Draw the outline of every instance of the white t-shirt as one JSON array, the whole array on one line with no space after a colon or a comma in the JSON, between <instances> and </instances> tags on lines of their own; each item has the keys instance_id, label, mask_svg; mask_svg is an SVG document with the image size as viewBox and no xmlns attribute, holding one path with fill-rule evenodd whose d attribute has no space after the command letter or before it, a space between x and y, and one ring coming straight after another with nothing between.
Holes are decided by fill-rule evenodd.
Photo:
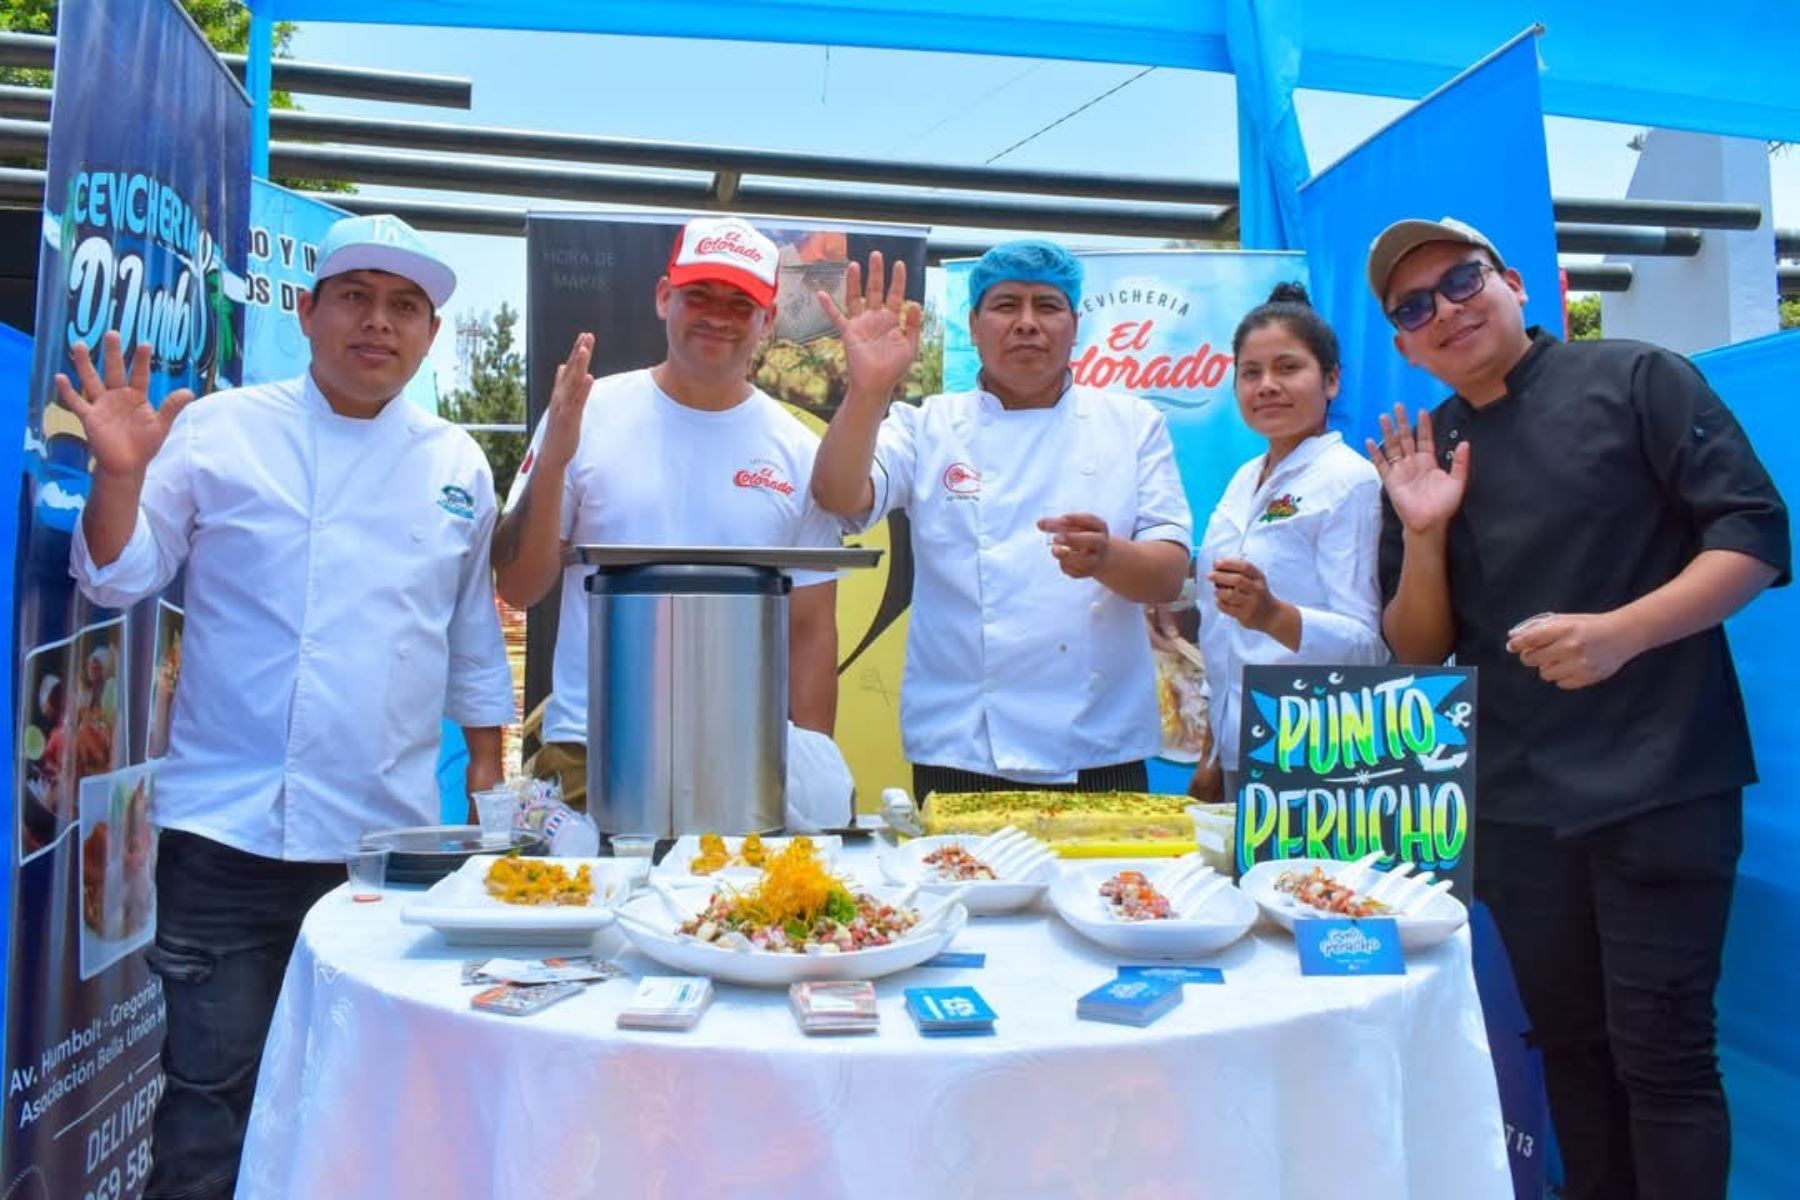
<instances>
[{"instance_id":1,"label":"white t-shirt","mask_svg":"<svg viewBox=\"0 0 1800 1200\"><path fill-rule=\"evenodd\" d=\"M1334 431L1302 441L1258 487L1265 456L1257 456L1238 469L1209 520L1196 560L1199 645L1204 658L1216 750L1226 770L1238 768L1241 683L1244 666L1283 664L1379 665L1389 658L1381 633L1377 562L1381 524L1380 481L1370 462L1343 444L1342 436ZM1206 577L1219 558L1247 559L1264 572L1272 595L1299 608L1302 624L1300 647L1293 652L1269 635L1247 629L1218 610L1215 592Z\"/></svg>"},{"instance_id":2,"label":"white t-shirt","mask_svg":"<svg viewBox=\"0 0 1800 1200\"><path fill-rule=\"evenodd\" d=\"M841 524L814 503L809 486L819 437L760 389L729 411L713 412L684 406L657 387L648 368L609 376L595 381L584 409L579 447L566 472L560 524L561 538L569 544L838 547ZM588 598L582 581L591 568L575 566L564 570L553 671L553 694L546 710L542 737L547 742L586 743L588 698ZM506 504L509 510L520 498L544 432L541 421ZM831 576L796 571L795 586L823 583Z\"/></svg>"},{"instance_id":3,"label":"white t-shirt","mask_svg":"<svg viewBox=\"0 0 1800 1200\"><path fill-rule=\"evenodd\" d=\"M1140 759L1156 753L1160 740L1153 666L1142 608L1093 580L1064 576L1038 519L1075 512L1095 513L1119 537L1189 546L1191 522L1164 419L1147 400L1072 386L1048 409L1007 410L992 394L979 390L930 396L919 406L895 404L880 427L872 471L875 496L870 523L899 507L910 515L915 575L901 707L903 745L910 761L1036 782L1069 782L1081 769Z\"/></svg>"}]
</instances>

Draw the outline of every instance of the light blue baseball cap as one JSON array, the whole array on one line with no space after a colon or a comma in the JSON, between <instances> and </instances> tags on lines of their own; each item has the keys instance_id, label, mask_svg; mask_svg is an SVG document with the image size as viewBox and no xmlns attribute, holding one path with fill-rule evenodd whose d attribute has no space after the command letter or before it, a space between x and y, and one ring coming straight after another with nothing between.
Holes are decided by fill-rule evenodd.
<instances>
[{"instance_id":1,"label":"light blue baseball cap","mask_svg":"<svg viewBox=\"0 0 1800 1200\"><path fill-rule=\"evenodd\" d=\"M382 214L342 218L330 227L321 243L315 270L315 283L351 270L368 269L395 274L415 283L424 291L435 308L441 308L453 294L457 276L409 224L394 215Z\"/></svg>"}]
</instances>

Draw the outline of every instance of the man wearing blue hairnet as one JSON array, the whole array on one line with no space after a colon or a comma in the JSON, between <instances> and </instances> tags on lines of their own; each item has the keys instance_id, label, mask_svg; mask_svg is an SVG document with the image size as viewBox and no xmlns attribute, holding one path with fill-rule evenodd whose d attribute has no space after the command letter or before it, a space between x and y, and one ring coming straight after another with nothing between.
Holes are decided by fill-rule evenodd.
<instances>
[{"instance_id":1,"label":"man wearing blue hairnet","mask_svg":"<svg viewBox=\"0 0 1800 1200\"><path fill-rule=\"evenodd\" d=\"M978 388L932 396L918 406L889 403L917 352L921 313L904 302L904 265L886 279L879 255L872 257L866 284L852 263L845 311L822 297L845 343L850 383L816 457L811 489L821 506L863 528L902 508L910 518L915 583L901 704L902 735L919 799L933 791L989 791L1021 787L1084 791L1145 790L1145 761L1161 744L1154 675L1140 606L1174 599L1189 567L1191 523L1163 417L1142 398L1073 385L1070 369L1083 271L1080 262L1054 242L1017 240L988 250L970 275L970 330L982 364Z\"/></svg>"}]
</instances>

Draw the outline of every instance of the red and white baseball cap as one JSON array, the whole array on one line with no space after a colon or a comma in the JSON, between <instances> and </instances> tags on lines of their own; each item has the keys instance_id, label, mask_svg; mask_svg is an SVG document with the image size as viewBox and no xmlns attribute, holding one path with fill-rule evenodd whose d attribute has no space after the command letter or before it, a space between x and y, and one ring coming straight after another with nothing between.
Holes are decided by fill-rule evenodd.
<instances>
[{"instance_id":1,"label":"red and white baseball cap","mask_svg":"<svg viewBox=\"0 0 1800 1200\"><path fill-rule=\"evenodd\" d=\"M774 242L747 222L736 217L701 217L689 221L676 237L667 273L671 285L677 286L706 281L724 282L745 292L761 307L773 306L778 288L779 251Z\"/></svg>"}]
</instances>

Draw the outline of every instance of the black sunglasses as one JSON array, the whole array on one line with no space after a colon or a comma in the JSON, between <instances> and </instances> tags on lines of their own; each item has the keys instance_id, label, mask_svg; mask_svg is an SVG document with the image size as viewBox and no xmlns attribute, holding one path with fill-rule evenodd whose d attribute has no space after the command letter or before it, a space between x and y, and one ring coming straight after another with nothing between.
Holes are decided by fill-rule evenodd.
<instances>
[{"instance_id":1,"label":"black sunglasses","mask_svg":"<svg viewBox=\"0 0 1800 1200\"><path fill-rule=\"evenodd\" d=\"M1432 287L1415 290L1404 295L1386 315L1395 326L1404 331L1416 331L1431 322L1436 314L1438 294L1455 303L1465 302L1483 290L1487 272L1495 269L1490 263L1480 260L1471 260L1456 264L1445 271Z\"/></svg>"}]
</instances>

